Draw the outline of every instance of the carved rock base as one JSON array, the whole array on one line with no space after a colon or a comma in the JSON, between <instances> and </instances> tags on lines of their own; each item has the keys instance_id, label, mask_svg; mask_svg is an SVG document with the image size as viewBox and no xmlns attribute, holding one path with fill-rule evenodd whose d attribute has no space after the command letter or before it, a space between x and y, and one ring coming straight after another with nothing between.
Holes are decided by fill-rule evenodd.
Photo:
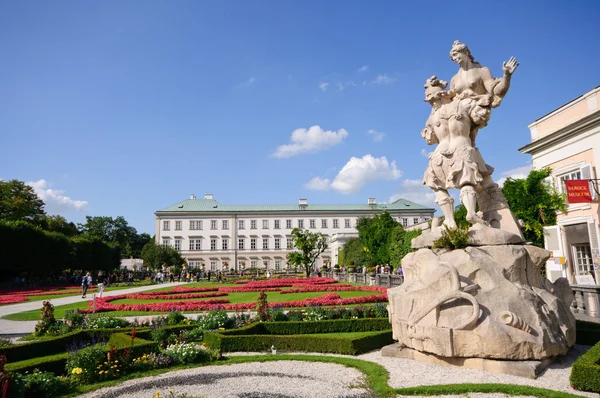
<instances>
[{"instance_id":1,"label":"carved rock base","mask_svg":"<svg viewBox=\"0 0 600 398\"><path fill-rule=\"evenodd\" d=\"M396 343L383 347L381 351L382 356L409 359L421 362L444 366L465 368L512 375L522 377L535 378L549 366L553 362L555 358L546 358L542 360L520 361L500 360L481 358L472 358L444 357L433 354L425 353L405 347Z\"/></svg>"},{"instance_id":2,"label":"carved rock base","mask_svg":"<svg viewBox=\"0 0 600 398\"><path fill-rule=\"evenodd\" d=\"M575 319L569 308L573 296L565 279L559 279L553 284L541 277L539 270L549 257L549 251L529 245L498 245L494 246L473 246L456 250L423 248L404 257L402 264L405 281L401 286L388 290L390 320L394 339L404 346L423 352L450 358L481 358L505 360L540 360L566 354L575 341Z\"/></svg>"}]
</instances>

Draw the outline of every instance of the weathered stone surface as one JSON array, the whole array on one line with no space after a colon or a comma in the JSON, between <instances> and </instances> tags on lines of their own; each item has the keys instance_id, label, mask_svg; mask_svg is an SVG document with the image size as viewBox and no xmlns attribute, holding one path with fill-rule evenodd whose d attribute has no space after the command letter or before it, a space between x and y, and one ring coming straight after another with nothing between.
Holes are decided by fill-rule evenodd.
<instances>
[{"instance_id":1,"label":"weathered stone surface","mask_svg":"<svg viewBox=\"0 0 600 398\"><path fill-rule=\"evenodd\" d=\"M474 246L504 245L509 244L520 244L524 243L524 239L519 235L514 234L501 229L495 228L481 224L475 224L469 228L468 234L470 238L470 244ZM444 230L443 226L424 231L421 235L413 239L411 245L413 249L417 249L429 247L429 248L433 247L433 242L441 237Z\"/></svg>"},{"instance_id":2,"label":"weathered stone surface","mask_svg":"<svg viewBox=\"0 0 600 398\"><path fill-rule=\"evenodd\" d=\"M441 250L436 252L425 248L409 254L402 261L405 283L399 287L388 290L390 321L392 325L394 338L403 346L445 357L484 358L519 360L538 360L563 354L575 343L575 319L569 309L570 305L568 287L561 282L550 286L540 277L539 270L549 255L546 250L526 245L475 246L453 251Z\"/></svg>"},{"instance_id":3,"label":"weathered stone surface","mask_svg":"<svg viewBox=\"0 0 600 398\"><path fill-rule=\"evenodd\" d=\"M539 361L535 360L527 361L513 361L479 358L444 357L414 350L397 344L393 344L381 348L382 356L410 359L425 363L429 363L444 366L453 366L486 371L494 373L498 373L514 375L520 377L535 378L553 362L554 358L547 358Z\"/></svg>"}]
</instances>

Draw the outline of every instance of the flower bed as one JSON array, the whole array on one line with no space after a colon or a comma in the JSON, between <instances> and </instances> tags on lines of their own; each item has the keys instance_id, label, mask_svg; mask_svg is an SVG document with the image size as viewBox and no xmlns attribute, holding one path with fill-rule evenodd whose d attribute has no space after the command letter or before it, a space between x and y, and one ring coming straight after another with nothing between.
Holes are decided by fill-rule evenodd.
<instances>
[{"instance_id":1,"label":"flower bed","mask_svg":"<svg viewBox=\"0 0 600 398\"><path fill-rule=\"evenodd\" d=\"M267 288L261 287L249 287L245 286L243 287L223 287L219 288L220 293L221 292L241 293L250 292L268 292L281 291L281 288L277 287L271 287Z\"/></svg>"},{"instance_id":2,"label":"flower bed","mask_svg":"<svg viewBox=\"0 0 600 398\"><path fill-rule=\"evenodd\" d=\"M29 300L26 296L18 295L11 295L9 296L0 296L0 305L11 304L27 301Z\"/></svg>"},{"instance_id":3,"label":"flower bed","mask_svg":"<svg viewBox=\"0 0 600 398\"><path fill-rule=\"evenodd\" d=\"M182 311L209 310L214 309L218 309L220 304L225 304L229 303L229 299L210 299L212 300L196 301L184 301L159 303L137 304L112 304L102 300L97 300L95 311L98 312L121 311L143 311L147 312L154 311L159 312ZM89 308L86 310L82 310L79 312L91 313L93 309ZM94 304L91 302L87 304L91 307Z\"/></svg>"},{"instance_id":4,"label":"flower bed","mask_svg":"<svg viewBox=\"0 0 600 398\"><path fill-rule=\"evenodd\" d=\"M338 281L328 278L324 278L321 277L317 278L286 278L276 279L261 281L253 281L245 284L246 287L261 288L292 287L297 286L316 285L331 284L338 283Z\"/></svg>"},{"instance_id":5,"label":"flower bed","mask_svg":"<svg viewBox=\"0 0 600 398\"><path fill-rule=\"evenodd\" d=\"M361 286L339 285L321 285L319 286L307 286L298 288L283 290L280 291L280 294L300 293L311 292L339 291L364 291L371 292L386 293L387 289L382 287L372 286Z\"/></svg>"},{"instance_id":6,"label":"flower bed","mask_svg":"<svg viewBox=\"0 0 600 398\"><path fill-rule=\"evenodd\" d=\"M101 300L105 302L115 301L121 299L149 299L164 300L168 299L173 300L178 300L200 298L220 297L229 295L225 292L213 292L209 293L189 294L169 294L171 295L163 294L143 294L139 293L131 294L124 294L104 297L102 298L97 298L97 300Z\"/></svg>"},{"instance_id":7,"label":"flower bed","mask_svg":"<svg viewBox=\"0 0 600 398\"><path fill-rule=\"evenodd\" d=\"M179 286L175 286L172 290L168 291L158 292L150 293L152 292L140 293L143 294L169 294L169 292L191 293L196 292L204 292L217 291L220 289L217 287L200 287L188 288Z\"/></svg>"}]
</instances>

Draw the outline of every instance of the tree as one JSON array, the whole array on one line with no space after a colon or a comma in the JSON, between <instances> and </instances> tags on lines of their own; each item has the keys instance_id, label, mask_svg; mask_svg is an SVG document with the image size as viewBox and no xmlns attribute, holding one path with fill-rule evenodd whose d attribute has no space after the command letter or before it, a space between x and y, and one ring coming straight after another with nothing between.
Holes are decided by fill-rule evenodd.
<instances>
[{"instance_id":1,"label":"tree","mask_svg":"<svg viewBox=\"0 0 600 398\"><path fill-rule=\"evenodd\" d=\"M368 259L367 254L364 250L359 238L350 238L344 245L341 249L339 260L341 265L362 265L367 263Z\"/></svg>"},{"instance_id":2,"label":"tree","mask_svg":"<svg viewBox=\"0 0 600 398\"><path fill-rule=\"evenodd\" d=\"M67 236L76 236L79 232L77 226L72 222L68 222L63 216L57 215L47 215L42 218L40 222L40 226L46 231L55 232L63 234Z\"/></svg>"},{"instance_id":3,"label":"tree","mask_svg":"<svg viewBox=\"0 0 600 398\"><path fill-rule=\"evenodd\" d=\"M178 251L169 246L158 245L153 241L149 241L143 248L141 252L141 256L144 262L144 266L153 270L158 270L162 269L163 265L167 267L174 266L180 266L185 262Z\"/></svg>"},{"instance_id":4,"label":"tree","mask_svg":"<svg viewBox=\"0 0 600 398\"><path fill-rule=\"evenodd\" d=\"M86 216L86 224L79 224L79 228L83 235L100 239L106 242L116 243L121 251L122 258L136 257L140 257L143 247L151 240L150 235L146 233L138 234L136 229L128 224L124 217L120 216L115 218L104 216Z\"/></svg>"},{"instance_id":5,"label":"tree","mask_svg":"<svg viewBox=\"0 0 600 398\"><path fill-rule=\"evenodd\" d=\"M45 204L38 196L32 188L21 181L15 179L8 181L0 181L0 219L12 221L26 221L34 224L38 224L45 214L44 208Z\"/></svg>"},{"instance_id":6,"label":"tree","mask_svg":"<svg viewBox=\"0 0 600 398\"><path fill-rule=\"evenodd\" d=\"M321 232L313 233L308 230L303 230L295 227L292 231L292 237L295 248L299 250L287 254L287 263L296 266L303 266L305 270L307 279L310 275L310 272L316 259L327 249L326 237Z\"/></svg>"},{"instance_id":7,"label":"tree","mask_svg":"<svg viewBox=\"0 0 600 398\"><path fill-rule=\"evenodd\" d=\"M367 261L368 265L385 264L390 264L390 254L389 252L391 232L400 224L393 219L387 211L383 211L380 215L376 215L373 217L360 217L357 222L357 229L359 233L359 238L367 255Z\"/></svg>"},{"instance_id":8,"label":"tree","mask_svg":"<svg viewBox=\"0 0 600 398\"><path fill-rule=\"evenodd\" d=\"M551 168L546 168L541 170L532 170L525 179L518 179L508 178L505 182L503 188L503 192L507 200L512 211L517 219L521 219L524 223L523 234L526 241L532 242L534 246L544 247L544 242L543 238L544 234L543 226L556 225L557 210L562 212L567 211L566 196L558 193L554 187L544 181L551 175Z\"/></svg>"},{"instance_id":9,"label":"tree","mask_svg":"<svg viewBox=\"0 0 600 398\"><path fill-rule=\"evenodd\" d=\"M405 255L413 251L411 244L412 240L421 234L421 230L406 231L402 226L398 225L392 232L390 238L390 264L395 268L401 267L401 261Z\"/></svg>"}]
</instances>

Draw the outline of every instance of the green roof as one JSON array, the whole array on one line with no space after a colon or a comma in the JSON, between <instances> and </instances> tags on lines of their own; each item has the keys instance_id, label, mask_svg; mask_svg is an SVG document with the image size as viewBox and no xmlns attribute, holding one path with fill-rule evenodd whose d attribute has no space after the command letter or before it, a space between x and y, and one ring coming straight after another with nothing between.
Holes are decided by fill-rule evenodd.
<instances>
[{"instance_id":1,"label":"green roof","mask_svg":"<svg viewBox=\"0 0 600 398\"><path fill-rule=\"evenodd\" d=\"M297 204L293 205L225 205L220 203L213 199L189 199L178 203L158 211L155 213L172 212L235 212L240 213L249 212L286 212L301 211L305 212L353 211L413 210L424 211L434 211L436 210L401 198L390 204L377 204L373 205L365 204L308 204L303 207Z\"/></svg>"}]
</instances>

